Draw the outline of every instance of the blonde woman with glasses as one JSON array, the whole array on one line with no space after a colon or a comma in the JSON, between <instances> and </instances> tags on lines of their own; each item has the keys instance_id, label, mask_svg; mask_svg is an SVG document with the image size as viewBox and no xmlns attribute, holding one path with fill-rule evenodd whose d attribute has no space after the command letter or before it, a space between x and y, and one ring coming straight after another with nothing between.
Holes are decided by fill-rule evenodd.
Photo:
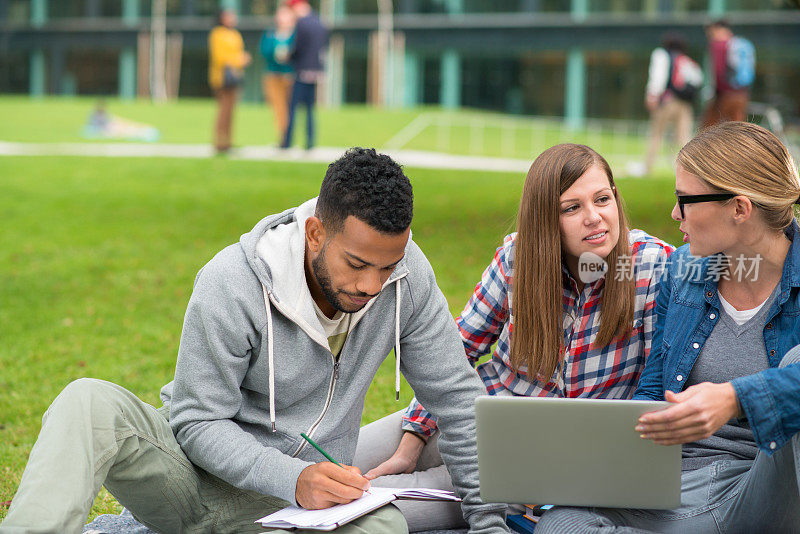
<instances>
[{"instance_id":1,"label":"blonde woman with glasses","mask_svg":"<svg viewBox=\"0 0 800 534\"><path fill-rule=\"evenodd\" d=\"M728 122L704 131L682 148L676 160L676 204L672 211L687 244L673 254L662 282L656 306L658 316L650 355L634 398L671 401L676 404L665 410L644 415L635 427L642 437L664 445L683 444L682 507L669 511L556 508L544 515L536 533L655 532L800 533L800 330L800 234L794 208L800 194L798 171L785 146L769 131L749 123Z\"/></svg>"},{"instance_id":2,"label":"blonde woman with glasses","mask_svg":"<svg viewBox=\"0 0 800 534\"><path fill-rule=\"evenodd\" d=\"M520 201L516 232L505 237L457 321L467 358L475 366L489 394L502 395L628 399L633 394L650 348L659 275L672 247L640 230L630 230L608 162L590 147L574 144L561 144L544 151L530 166ZM453 488L437 449L437 421L415 400L409 408L362 428L354 462L376 486ZM411 531L458 527L465 524L459 509L449 504L399 502ZM605 263L608 267L604 275L596 269ZM491 354L490 359L478 365L479 358Z\"/></svg>"}]
</instances>

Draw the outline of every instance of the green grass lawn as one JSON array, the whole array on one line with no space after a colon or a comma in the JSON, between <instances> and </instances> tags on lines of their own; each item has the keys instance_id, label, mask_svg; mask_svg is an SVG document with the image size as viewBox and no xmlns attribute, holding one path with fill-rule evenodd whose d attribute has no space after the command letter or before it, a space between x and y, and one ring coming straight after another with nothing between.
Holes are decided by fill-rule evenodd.
<instances>
[{"instance_id":1,"label":"green grass lawn","mask_svg":"<svg viewBox=\"0 0 800 534\"><path fill-rule=\"evenodd\" d=\"M172 377L183 316L196 271L220 249L236 240L262 217L297 204L316 194L326 165L225 160L129 159L61 157L0 157L0 323L0 503L12 499L47 406L66 384L79 377L96 377L120 383L149 403L159 404L158 391ZM504 235L512 230L524 175L411 169L406 169L415 187L414 238L428 255L453 312L459 312ZM679 231L669 217L673 199L673 179L667 175L646 181L622 180L619 184L634 225L677 244ZM406 405L412 394L404 384L400 403L394 402L392 361L377 376L366 403L365 423ZM91 515L118 510L114 499L102 492ZM34 126L19 125L17 139L37 140ZM66 135L70 127L54 123L51 139ZM16 131L0 120L0 140ZM185 135L203 135L186 127ZM0 519L8 508L0 504ZM400 119L390 113L387 122Z\"/></svg>"},{"instance_id":2,"label":"green grass lawn","mask_svg":"<svg viewBox=\"0 0 800 534\"><path fill-rule=\"evenodd\" d=\"M345 106L334 109L321 108L318 112L318 146L351 146L386 147L395 135L423 114L427 117L427 125L400 146L388 147L443 152L452 154L530 159L548 147L561 142L577 142L590 145L614 162L638 161L644 158L646 138L623 123L605 123L602 130L597 125L573 131L564 128L560 121L510 116L475 110L445 110L435 107L421 107L406 109L380 110L367 106ZM21 96L0 96L0 141L35 142L80 142L82 129L97 101L89 97L55 97L37 99ZM160 105L144 100L106 99L106 107L109 112L120 117L155 126L161 133L160 143L209 143L215 114L215 102L210 99L185 99ZM234 143L238 145L276 145L278 141L273 131L271 108L259 103L243 102L237 106L234 124ZM304 120L302 114L295 135L295 144L304 143Z\"/></svg>"},{"instance_id":3,"label":"green grass lawn","mask_svg":"<svg viewBox=\"0 0 800 534\"><path fill-rule=\"evenodd\" d=\"M24 96L1 96L0 101L0 114L4 117L0 124L0 140L24 142L80 142L82 129L98 100L87 97L55 97L36 99ZM133 100L105 99L107 112L127 119L155 126L160 130L162 143L210 143L216 108L213 99L183 99L165 104L156 104L146 100ZM381 146L420 113L421 109L380 111L380 120L375 120L374 109L366 106L346 106L338 109L320 109L318 115L318 145L323 146ZM234 142L239 145L273 145L279 143L275 136L270 108L262 104L244 102L237 105L234 123ZM300 142L303 131L297 131L296 142Z\"/></svg>"}]
</instances>

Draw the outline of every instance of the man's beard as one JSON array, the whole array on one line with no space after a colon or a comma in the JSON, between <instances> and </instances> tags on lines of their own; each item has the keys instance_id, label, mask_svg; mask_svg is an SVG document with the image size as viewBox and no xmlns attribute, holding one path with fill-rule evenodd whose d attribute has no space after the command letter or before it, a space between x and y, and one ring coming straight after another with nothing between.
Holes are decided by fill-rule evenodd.
<instances>
[{"instance_id":1,"label":"man's beard","mask_svg":"<svg viewBox=\"0 0 800 534\"><path fill-rule=\"evenodd\" d=\"M340 298L340 294L350 294L343 291L334 289L330 277L325 260L325 254L327 245L323 245L322 249L319 254L311 263L313 273L327 301L338 311L346 313L354 313L365 306L351 305L351 309L344 304ZM357 298L369 298L372 296L361 293L352 295Z\"/></svg>"}]
</instances>

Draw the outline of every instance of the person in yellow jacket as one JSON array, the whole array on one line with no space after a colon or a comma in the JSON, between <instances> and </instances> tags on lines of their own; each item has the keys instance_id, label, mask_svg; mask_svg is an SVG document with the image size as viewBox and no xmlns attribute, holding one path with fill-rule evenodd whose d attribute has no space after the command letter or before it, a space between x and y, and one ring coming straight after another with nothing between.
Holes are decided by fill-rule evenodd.
<instances>
[{"instance_id":1,"label":"person in yellow jacket","mask_svg":"<svg viewBox=\"0 0 800 534\"><path fill-rule=\"evenodd\" d=\"M215 128L214 144L216 149L219 153L227 152L231 146L231 128L234 108L237 96L238 89L244 78L243 70L251 61L251 55L244 50L244 44L241 35L235 28L238 22L236 13L231 10L221 10L218 15L216 25L209 34L209 84L215 95L218 105L218 110Z\"/></svg>"}]
</instances>

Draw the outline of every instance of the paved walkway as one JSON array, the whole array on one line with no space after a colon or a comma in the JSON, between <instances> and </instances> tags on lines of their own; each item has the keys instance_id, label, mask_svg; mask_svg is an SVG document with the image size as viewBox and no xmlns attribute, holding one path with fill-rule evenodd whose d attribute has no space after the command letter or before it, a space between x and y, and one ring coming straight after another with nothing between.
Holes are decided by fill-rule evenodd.
<instances>
[{"instance_id":1,"label":"paved walkway","mask_svg":"<svg viewBox=\"0 0 800 534\"><path fill-rule=\"evenodd\" d=\"M133 143L17 143L0 141L0 156L85 156L108 157L159 157L182 158L208 158L215 157L213 149L208 145L193 144ZM530 165L529 160L456 155L432 152L404 150L379 150L388 154L401 164L409 167L464 170L520 172L526 173ZM309 150L295 149L283 150L266 146L244 146L232 150L226 157L235 160L276 161L329 163L341 156L346 149L337 147L320 147Z\"/></svg>"}]
</instances>

